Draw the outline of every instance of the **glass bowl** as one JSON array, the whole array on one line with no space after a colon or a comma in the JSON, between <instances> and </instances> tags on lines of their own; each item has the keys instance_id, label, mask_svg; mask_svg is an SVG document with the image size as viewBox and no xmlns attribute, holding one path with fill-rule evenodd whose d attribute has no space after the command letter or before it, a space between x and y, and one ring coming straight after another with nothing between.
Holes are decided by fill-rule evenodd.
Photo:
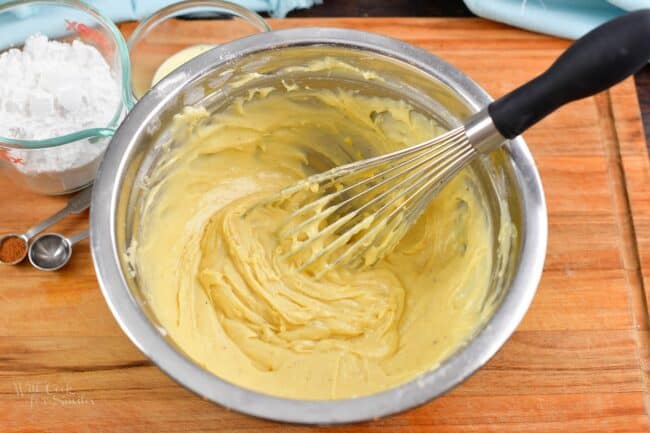
<instances>
[{"instance_id":1,"label":"glass bowl","mask_svg":"<svg viewBox=\"0 0 650 433\"><path fill-rule=\"evenodd\" d=\"M132 69L132 90L135 97L140 98L151 88L154 82L166 75L161 67L170 57L176 55L177 62L165 65L168 73L189 59L215 46L255 33L269 31L270 27L259 15L245 8L225 1L213 0L189 0L173 4L156 12L138 25L128 40L128 46Z\"/></svg>"},{"instance_id":2,"label":"glass bowl","mask_svg":"<svg viewBox=\"0 0 650 433\"><path fill-rule=\"evenodd\" d=\"M126 112L133 106L130 81L130 67L126 43L120 32L111 20L86 4L75 0L33 0L9 2L0 6L0 53L13 48L21 48L28 37L36 33L44 34L49 39L70 43L76 40L95 47L106 61L120 91L120 101L114 109L114 114L108 124L76 131L65 135L36 140L23 140L0 136L0 171L16 182L37 193L53 195L69 193L84 187L93 181L101 159L110 139ZM85 146L94 146L93 152L82 152Z\"/></svg>"}]
</instances>

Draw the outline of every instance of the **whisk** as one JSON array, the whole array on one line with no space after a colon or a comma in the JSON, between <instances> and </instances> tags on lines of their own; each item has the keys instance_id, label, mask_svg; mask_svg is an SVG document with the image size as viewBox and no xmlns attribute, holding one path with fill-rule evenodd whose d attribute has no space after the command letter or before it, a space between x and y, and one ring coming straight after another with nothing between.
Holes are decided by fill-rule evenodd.
<instances>
[{"instance_id":1,"label":"whisk","mask_svg":"<svg viewBox=\"0 0 650 433\"><path fill-rule=\"evenodd\" d=\"M640 69L650 58L650 8L627 14L604 24L585 35L560 56L546 72L496 101L467 120L464 125L433 139L390 153L340 166L308 178L264 200L263 204L293 203L293 210L278 230L280 255L284 259L291 258L299 267L319 276L338 266L357 268L371 265L393 249L436 194L452 177L479 155L493 151L508 139L515 137L564 104L599 92L617 83Z\"/></svg>"}]
</instances>

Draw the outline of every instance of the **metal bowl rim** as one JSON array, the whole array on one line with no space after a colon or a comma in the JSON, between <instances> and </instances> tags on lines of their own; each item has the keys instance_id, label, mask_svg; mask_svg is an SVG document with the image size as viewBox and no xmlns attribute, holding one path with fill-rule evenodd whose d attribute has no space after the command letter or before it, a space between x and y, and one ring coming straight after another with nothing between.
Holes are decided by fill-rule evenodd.
<instances>
[{"instance_id":1,"label":"metal bowl rim","mask_svg":"<svg viewBox=\"0 0 650 433\"><path fill-rule=\"evenodd\" d=\"M115 226L118 198L123 175L129 163L121 157L144 131L156 107L179 94L187 83L213 69L215 65L257 52L306 45L332 45L377 53L414 66L452 88L467 105L477 111L491 102L490 96L472 80L454 67L428 52L392 38L354 30L330 28L297 28L253 35L218 47L196 58L175 71L144 96L123 122L115 135L100 167L94 189L91 210L91 245L93 260L102 292L119 325L135 345L174 380L208 400L243 413L271 420L305 424L337 424L371 420L415 407L443 394L466 379L488 361L508 339L523 318L532 300L542 273L547 241L547 212L541 181L532 157L523 139L519 137L506 144L506 149L513 165L522 207L522 238L520 260L511 285L500 306L481 332L440 366L400 386L373 395L341 400L299 400L272 396L240 387L221 379L200 367L174 348L148 319L131 294L121 269L118 257Z\"/></svg>"}]
</instances>

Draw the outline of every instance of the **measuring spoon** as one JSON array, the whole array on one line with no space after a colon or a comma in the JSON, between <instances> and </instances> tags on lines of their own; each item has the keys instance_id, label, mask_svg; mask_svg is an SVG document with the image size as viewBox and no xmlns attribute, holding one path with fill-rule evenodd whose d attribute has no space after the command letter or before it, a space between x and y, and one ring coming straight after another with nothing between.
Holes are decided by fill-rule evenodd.
<instances>
[{"instance_id":1,"label":"measuring spoon","mask_svg":"<svg viewBox=\"0 0 650 433\"><path fill-rule=\"evenodd\" d=\"M30 263L37 269L45 271L56 271L66 265L71 258L73 245L88 237L90 232L87 229L68 238L57 233L46 233L38 236L30 246L28 255Z\"/></svg>"},{"instance_id":2,"label":"measuring spoon","mask_svg":"<svg viewBox=\"0 0 650 433\"><path fill-rule=\"evenodd\" d=\"M12 261L4 261L0 258L0 264L14 265L19 263L24 260L28 253L28 243L33 237L54 224L69 214L79 213L87 209L90 205L92 190L92 186L89 186L72 196L68 201L65 207L50 217L28 230L22 234L11 233L0 237L0 246L9 239L17 239L23 243L23 247L24 253L19 257Z\"/></svg>"}]
</instances>

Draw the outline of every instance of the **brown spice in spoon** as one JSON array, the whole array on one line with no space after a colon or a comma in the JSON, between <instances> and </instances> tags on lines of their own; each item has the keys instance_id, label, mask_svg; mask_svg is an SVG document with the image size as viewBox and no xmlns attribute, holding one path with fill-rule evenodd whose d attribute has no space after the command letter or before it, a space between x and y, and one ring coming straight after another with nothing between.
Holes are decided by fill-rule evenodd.
<instances>
[{"instance_id":1,"label":"brown spice in spoon","mask_svg":"<svg viewBox=\"0 0 650 433\"><path fill-rule=\"evenodd\" d=\"M11 236L2 240L0 244L0 262L7 263L12 263L17 261L24 257L27 251L27 247L23 239L17 236Z\"/></svg>"}]
</instances>

